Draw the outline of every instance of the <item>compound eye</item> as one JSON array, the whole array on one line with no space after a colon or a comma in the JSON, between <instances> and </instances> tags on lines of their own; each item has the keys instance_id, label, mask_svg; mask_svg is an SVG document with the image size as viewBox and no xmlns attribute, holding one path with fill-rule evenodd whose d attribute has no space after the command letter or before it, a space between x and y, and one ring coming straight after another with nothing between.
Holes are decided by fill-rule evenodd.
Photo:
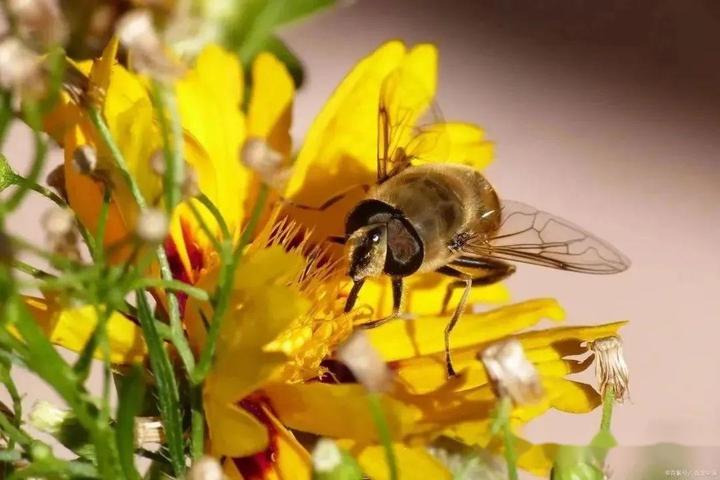
<instances>
[{"instance_id":1,"label":"compound eye","mask_svg":"<svg viewBox=\"0 0 720 480\"><path fill-rule=\"evenodd\" d=\"M373 233L371 236L371 241L374 243L378 243L380 240L380 235L377 233Z\"/></svg>"}]
</instances>

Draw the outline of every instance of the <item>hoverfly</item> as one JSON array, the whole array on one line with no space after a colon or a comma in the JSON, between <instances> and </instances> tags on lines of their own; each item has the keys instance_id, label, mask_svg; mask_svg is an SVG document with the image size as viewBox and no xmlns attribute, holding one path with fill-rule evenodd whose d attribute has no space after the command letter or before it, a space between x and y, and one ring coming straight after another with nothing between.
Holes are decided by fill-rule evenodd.
<instances>
[{"instance_id":1,"label":"hoverfly","mask_svg":"<svg viewBox=\"0 0 720 480\"><path fill-rule=\"evenodd\" d=\"M399 91L398 84L411 85L403 72L395 72L386 79L381 90L378 112L377 181L375 185L365 187L366 195L350 212L346 219L344 236L334 240L346 244L349 266L348 274L353 282L344 310L351 312L367 277L389 276L392 284L393 310L391 315L362 324L361 328L371 328L400 317L404 291L402 279L416 273L436 272L453 278L442 306L445 311L453 289L463 287L463 293L445 329L445 359L448 376L455 375L449 345L451 332L463 313L471 287L489 285L504 279L515 272L515 266L507 261L526 263L582 273L601 274L620 273L629 267L629 260L613 246L565 220L521 203L500 199L492 186L478 170L467 165L441 162L414 164L413 160L422 160L422 150L434 150L436 159L439 145L449 141L438 121L418 127L415 113L420 105L431 106L431 96L418 91ZM346 195L342 192L319 207L295 206L315 210L324 210Z\"/></svg>"}]
</instances>

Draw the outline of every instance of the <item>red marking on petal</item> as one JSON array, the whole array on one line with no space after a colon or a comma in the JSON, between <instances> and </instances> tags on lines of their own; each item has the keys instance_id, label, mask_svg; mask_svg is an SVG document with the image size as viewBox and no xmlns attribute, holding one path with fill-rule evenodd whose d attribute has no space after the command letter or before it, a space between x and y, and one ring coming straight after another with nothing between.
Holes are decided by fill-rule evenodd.
<instances>
[{"instance_id":1,"label":"red marking on petal","mask_svg":"<svg viewBox=\"0 0 720 480\"><path fill-rule=\"evenodd\" d=\"M178 246L169 235L165 242L164 246L173 278L188 284L193 285L205 264L203 252L200 246L193 236L190 226L184 219L180 219L182 233L188 259L190 263L190 270L186 269L178 250ZM182 314L187 299L187 295L183 293L177 293Z\"/></svg>"},{"instance_id":2,"label":"red marking on petal","mask_svg":"<svg viewBox=\"0 0 720 480\"><path fill-rule=\"evenodd\" d=\"M265 478L265 473L273 468L273 464L277 461L278 449L278 431L265 410L270 408L269 399L256 395L253 396L247 397L239 402L239 406L255 417L261 423L265 426L268 432L269 440L268 447L264 450L256 454L244 457L233 458L233 461L245 480L261 480Z\"/></svg>"}]
</instances>

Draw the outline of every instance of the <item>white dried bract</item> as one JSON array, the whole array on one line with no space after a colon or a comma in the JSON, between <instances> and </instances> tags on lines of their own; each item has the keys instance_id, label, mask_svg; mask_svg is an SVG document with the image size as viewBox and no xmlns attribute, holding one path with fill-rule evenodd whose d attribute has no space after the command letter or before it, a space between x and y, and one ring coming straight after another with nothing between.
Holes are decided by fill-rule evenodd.
<instances>
[{"instance_id":1,"label":"white dried bract","mask_svg":"<svg viewBox=\"0 0 720 480\"><path fill-rule=\"evenodd\" d=\"M93 173L96 169L98 161L96 149L89 145L82 145L73 151L73 160L72 164L75 170L80 173L87 174Z\"/></svg>"},{"instance_id":2,"label":"white dried bract","mask_svg":"<svg viewBox=\"0 0 720 480\"><path fill-rule=\"evenodd\" d=\"M151 11L143 9L135 9L127 13L118 21L116 30L120 43L128 50L132 69L145 73L155 78L165 80L172 80L182 73L182 69L179 64L167 57L165 49L158 33L154 26Z\"/></svg>"},{"instance_id":3,"label":"white dried bract","mask_svg":"<svg viewBox=\"0 0 720 480\"><path fill-rule=\"evenodd\" d=\"M493 388L498 397L508 397L517 405L522 405L540 402L544 393L538 373L534 366L528 360L520 342L514 338L492 344L479 354L480 358L484 365Z\"/></svg>"},{"instance_id":4,"label":"white dried bract","mask_svg":"<svg viewBox=\"0 0 720 480\"><path fill-rule=\"evenodd\" d=\"M319 473L326 473L331 472L337 468L342 462L342 454L335 442L327 438L319 439L314 448L312 454L312 463L315 471Z\"/></svg>"},{"instance_id":5,"label":"white dried bract","mask_svg":"<svg viewBox=\"0 0 720 480\"><path fill-rule=\"evenodd\" d=\"M208 455L201 457L195 461L189 470L186 479L189 480L222 480L227 478L224 474L222 467L218 460Z\"/></svg>"},{"instance_id":6,"label":"white dried bract","mask_svg":"<svg viewBox=\"0 0 720 480\"><path fill-rule=\"evenodd\" d=\"M134 434L136 447L141 448L150 449L149 447L159 447L165 440L165 436L164 427L161 420L156 417L136 417L134 423Z\"/></svg>"},{"instance_id":7,"label":"white dried bract","mask_svg":"<svg viewBox=\"0 0 720 480\"><path fill-rule=\"evenodd\" d=\"M616 336L611 336L598 339L589 344L589 349L596 354L596 376L601 395L604 396L609 387L613 387L615 400L622 403L627 397L628 393L629 375L629 371L623 355L621 338Z\"/></svg>"},{"instance_id":8,"label":"white dried bract","mask_svg":"<svg viewBox=\"0 0 720 480\"><path fill-rule=\"evenodd\" d=\"M142 240L149 243L160 243L165 240L168 232L169 222L167 215L159 209L150 208L145 210L141 213L137 223L136 232L137 236Z\"/></svg>"},{"instance_id":9,"label":"white dried bract","mask_svg":"<svg viewBox=\"0 0 720 480\"><path fill-rule=\"evenodd\" d=\"M258 174L262 181L276 190L282 190L289 179L290 173L290 169L284 165L284 156L270 147L264 139L258 138L250 138L244 143L241 153L241 160L243 164Z\"/></svg>"},{"instance_id":10,"label":"white dried bract","mask_svg":"<svg viewBox=\"0 0 720 480\"><path fill-rule=\"evenodd\" d=\"M387 390L391 382L392 374L387 365L370 342L367 332L358 330L353 333L337 350L337 358L347 366L359 382L372 392L381 392Z\"/></svg>"},{"instance_id":11,"label":"white dried bract","mask_svg":"<svg viewBox=\"0 0 720 480\"><path fill-rule=\"evenodd\" d=\"M43 95L46 89L46 77L42 58L26 46L18 39L14 37L9 37L0 41L0 87L13 91L18 96L39 97Z\"/></svg>"},{"instance_id":12,"label":"white dried bract","mask_svg":"<svg viewBox=\"0 0 720 480\"><path fill-rule=\"evenodd\" d=\"M57 44L64 44L68 36L68 28L60 8L56 0L7 0L8 9L15 19L18 30L21 36L26 40L45 47Z\"/></svg>"}]
</instances>

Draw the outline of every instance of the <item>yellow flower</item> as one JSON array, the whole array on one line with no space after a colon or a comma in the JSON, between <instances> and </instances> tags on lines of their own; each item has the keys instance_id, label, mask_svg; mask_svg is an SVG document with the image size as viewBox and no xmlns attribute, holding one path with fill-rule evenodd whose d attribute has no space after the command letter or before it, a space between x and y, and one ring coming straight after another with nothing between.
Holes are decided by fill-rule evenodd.
<instances>
[{"instance_id":1,"label":"yellow flower","mask_svg":"<svg viewBox=\"0 0 720 480\"><path fill-rule=\"evenodd\" d=\"M325 235L342 233L345 214L360 197L351 195L323 214L279 206L265 221L236 272L230 306L224 320L214 365L203 390L211 454L226 458L224 466L230 478L310 478L310 456L295 438L292 430L333 438L350 451L372 478L388 478L384 455L369 408L366 390L332 357L335 350L350 334L365 305L378 317L390 312L390 292L385 282L369 282L360 296L356 313L342 313L348 284L342 258L335 247L316 241ZM390 388L380 396L391 430L401 478L450 478L449 473L424 447L442 435L468 445L497 451L503 447L490 433L490 413L496 401L484 369L475 356L492 342L514 335L541 376L547 394L538 405L516 407L510 418L515 429L550 409L574 413L589 412L600 403L594 388L566 377L589 367L586 342L616 334L622 322L594 327L559 327L528 331L544 319L560 321L564 313L554 300L533 300L477 313L476 305L507 303L508 293L501 285L475 289L452 339L453 360L461 376L448 380L443 359L443 332L448 318L437 313L450 280L435 273L409 278L406 310L414 315L411 320L391 322L369 332L369 339L394 373ZM198 174L200 190L217 206L235 239L243 228L260 178L239 162L239 153L249 140L260 141L289 163L291 147L288 131L294 91L286 69L270 55L261 55L252 67L253 87L247 115L240 110L243 93L241 68L231 55L211 45L175 87L184 131L185 158ZM408 49L400 42L388 42L360 62L342 82L310 128L283 194L297 203L317 205L350 186L375 182L378 100L382 94L388 102L402 101L412 119L420 119L436 89L437 51L428 44ZM80 67L89 73L111 130L147 199L160 198L161 181L150 171L150 159L160 148L156 117L144 80L114 64L115 48L111 43L100 60ZM64 146L70 204L87 226L95 226L103 185L71 170L72 154L77 145L91 144L98 150L98 162L114 174L107 153L86 119L83 109L66 96L63 105L47 121L47 128ZM176 278L212 292L217 287L219 264L216 254L186 204L173 214L170 239L165 243ZM492 149L478 126L452 122L434 126L443 141L424 145L423 161L453 161L484 168L492 159ZM55 342L76 350L84 345L95 323L91 309L64 309L62 305L33 300L38 320ZM145 354L140 329L120 315L112 315L110 329L113 363L135 362ZM131 232L137 212L120 178L115 184L107 244ZM191 345L199 352L206 339L204 318L211 318L211 304L190 299L183 303L183 319ZM547 469L549 451L522 443L520 463L535 473ZM418 80L423 88L414 91L402 82ZM198 206L208 223L218 230L208 212Z\"/></svg>"}]
</instances>

